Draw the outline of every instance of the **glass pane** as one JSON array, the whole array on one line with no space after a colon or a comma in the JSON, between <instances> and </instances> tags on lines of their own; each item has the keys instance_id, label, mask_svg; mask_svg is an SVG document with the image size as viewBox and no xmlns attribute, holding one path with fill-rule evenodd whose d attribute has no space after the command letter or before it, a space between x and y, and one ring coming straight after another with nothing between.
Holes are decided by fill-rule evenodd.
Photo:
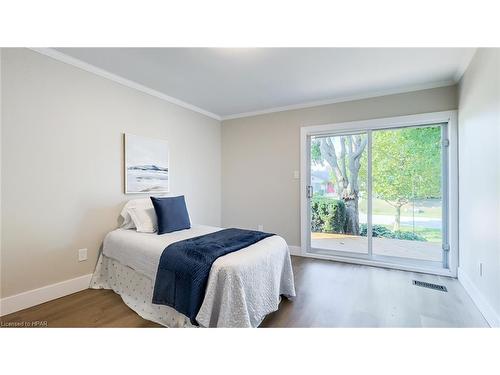
<instances>
[{"instance_id":1,"label":"glass pane","mask_svg":"<svg viewBox=\"0 0 500 375\"><path fill-rule=\"evenodd\" d=\"M366 234L367 208L367 133L349 135L333 136L316 136L311 138L311 161L310 172L311 178L310 185L313 191L313 195L311 199L311 247L316 253L330 254L334 251L349 252L363 254L368 254L368 244Z\"/></svg>"},{"instance_id":2,"label":"glass pane","mask_svg":"<svg viewBox=\"0 0 500 375\"><path fill-rule=\"evenodd\" d=\"M372 218L373 234L372 247L373 255L380 255L438 262L442 262L442 188L441 125L421 127L413 127L401 129L372 131Z\"/></svg>"}]
</instances>

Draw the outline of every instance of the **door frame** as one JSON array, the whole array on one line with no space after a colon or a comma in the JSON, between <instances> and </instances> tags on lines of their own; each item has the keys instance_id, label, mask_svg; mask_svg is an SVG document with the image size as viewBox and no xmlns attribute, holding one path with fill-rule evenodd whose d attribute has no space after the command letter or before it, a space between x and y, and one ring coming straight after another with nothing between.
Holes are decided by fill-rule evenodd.
<instances>
[{"instance_id":1,"label":"door frame","mask_svg":"<svg viewBox=\"0 0 500 375\"><path fill-rule=\"evenodd\" d=\"M301 256L382 267L455 277L457 276L459 246L458 237L458 144L457 111L444 111L442 112L425 113L414 115L393 117L368 120L337 123L322 125L302 126L300 132L300 141L301 179L300 183L301 217ZM443 230L443 235L447 237L449 247L448 268L438 268L422 266L409 260L405 262L392 262L388 260L381 260L369 259L361 257L355 258L339 255L322 255L310 252L310 219L309 200L307 196L307 187L310 181L310 137L314 135L360 132L371 130L376 130L436 124L446 123L446 134L449 145L443 148L443 157L447 162L443 169L444 180L448 189L447 199L443 199L444 216L447 220L447 233Z\"/></svg>"}]
</instances>

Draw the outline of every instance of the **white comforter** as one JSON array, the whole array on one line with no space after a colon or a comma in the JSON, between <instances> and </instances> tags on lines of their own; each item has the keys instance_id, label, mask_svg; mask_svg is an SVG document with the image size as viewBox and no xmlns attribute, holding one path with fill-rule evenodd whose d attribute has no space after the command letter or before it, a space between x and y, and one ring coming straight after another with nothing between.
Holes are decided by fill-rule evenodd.
<instances>
[{"instance_id":1,"label":"white comforter","mask_svg":"<svg viewBox=\"0 0 500 375\"><path fill-rule=\"evenodd\" d=\"M217 259L212 266L204 300L196 319L200 325L207 327L257 327L266 315L277 310L281 295L291 298L295 296L293 275L288 247L284 239L278 236L273 236L262 240L255 244ZM103 246L103 255L116 260L149 278L154 285L159 260L163 251L169 244L189 238L214 232L222 228L197 225L189 229L162 235L142 233L127 229L118 229L111 232L106 236Z\"/></svg>"}]
</instances>

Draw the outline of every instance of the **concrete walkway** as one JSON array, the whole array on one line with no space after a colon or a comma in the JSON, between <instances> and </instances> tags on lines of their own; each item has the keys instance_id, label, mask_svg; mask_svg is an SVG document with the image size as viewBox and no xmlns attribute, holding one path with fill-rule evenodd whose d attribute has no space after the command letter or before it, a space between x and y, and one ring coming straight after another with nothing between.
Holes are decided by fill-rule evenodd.
<instances>
[{"instance_id":1,"label":"concrete walkway","mask_svg":"<svg viewBox=\"0 0 500 375\"><path fill-rule=\"evenodd\" d=\"M414 241L373 237L372 241L373 247L373 254L431 261L442 261L442 252L441 243L435 242ZM311 246L318 249L344 251L359 253L368 253L368 242L367 237L340 234L320 233L311 233Z\"/></svg>"}]
</instances>

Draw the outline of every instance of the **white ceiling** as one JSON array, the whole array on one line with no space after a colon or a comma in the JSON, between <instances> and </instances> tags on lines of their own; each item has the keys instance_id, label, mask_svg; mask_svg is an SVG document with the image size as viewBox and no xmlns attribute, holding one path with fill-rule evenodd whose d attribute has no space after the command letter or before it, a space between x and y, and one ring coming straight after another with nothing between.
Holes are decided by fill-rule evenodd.
<instances>
[{"instance_id":1,"label":"white ceiling","mask_svg":"<svg viewBox=\"0 0 500 375\"><path fill-rule=\"evenodd\" d=\"M229 118L248 113L270 112L287 107L297 107L413 90L452 84L461 77L474 52L472 48L56 48L59 52L178 100L223 118Z\"/></svg>"}]
</instances>

